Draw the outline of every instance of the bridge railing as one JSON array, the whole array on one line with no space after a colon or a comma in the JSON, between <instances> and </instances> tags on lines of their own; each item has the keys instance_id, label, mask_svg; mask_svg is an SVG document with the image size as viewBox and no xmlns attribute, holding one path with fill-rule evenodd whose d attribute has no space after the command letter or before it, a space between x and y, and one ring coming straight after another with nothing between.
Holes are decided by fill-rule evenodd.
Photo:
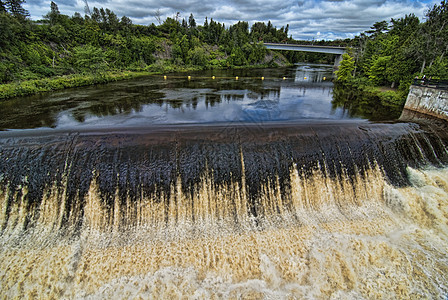
<instances>
[{"instance_id":1,"label":"bridge railing","mask_svg":"<svg viewBox=\"0 0 448 300\"><path fill-rule=\"evenodd\" d=\"M448 89L448 80L430 79L421 79L415 78L413 82L413 85L427 87L442 89Z\"/></svg>"}]
</instances>

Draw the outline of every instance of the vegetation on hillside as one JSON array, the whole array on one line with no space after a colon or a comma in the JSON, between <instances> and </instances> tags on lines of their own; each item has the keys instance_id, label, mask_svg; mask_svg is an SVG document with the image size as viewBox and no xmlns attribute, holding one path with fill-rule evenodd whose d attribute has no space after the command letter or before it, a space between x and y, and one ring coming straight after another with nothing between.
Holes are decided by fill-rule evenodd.
<instances>
[{"instance_id":1,"label":"vegetation on hillside","mask_svg":"<svg viewBox=\"0 0 448 300\"><path fill-rule=\"evenodd\" d=\"M302 61L315 62L330 62L335 58L328 54L268 51L262 42L292 43L342 46L354 49L346 54L336 75L338 80L347 84L365 84L375 86L390 86L398 89L400 95L395 96L394 101L400 103L412 80L417 74L448 79L448 58L446 54L448 47L448 5L445 0L427 11L425 22L421 22L414 14L399 19L377 22L367 31L352 39L329 41L297 41L288 36L289 26L278 29L270 23L257 22L250 27L247 22L241 21L228 27L207 17L202 25L198 25L193 15L183 19L178 15L148 26L133 24L127 16L120 18L110 9L95 8L83 17L79 13L69 16L61 14L56 3L51 1L50 10L40 21L30 21L28 12L22 7L24 0L8 0L0 3L0 98L60 88L61 84L52 82L46 79L65 76L63 87L102 82L130 76L126 71L164 72L169 71L256 66L275 66ZM27 88L16 82L26 82Z\"/></svg>"},{"instance_id":2,"label":"vegetation on hillside","mask_svg":"<svg viewBox=\"0 0 448 300\"><path fill-rule=\"evenodd\" d=\"M345 55L340 67L336 74L339 83L352 88L361 88L366 92L380 94L381 101L390 106L403 106L408 92L409 87L415 77L425 75L434 79L448 79L448 3L444 0L439 5L435 5L427 11L425 22L421 22L415 15L411 14L399 19L393 19L389 22L385 21L377 22L367 31L348 42L350 46L357 50L349 55ZM376 87L387 86L396 90L383 92Z\"/></svg>"},{"instance_id":3,"label":"vegetation on hillside","mask_svg":"<svg viewBox=\"0 0 448 300\"><path fill-rule=\"evenodd\" d=\"M206 19L202 26L196 24L193 14L187 19L168 18L158 26L152 24L148 26L135 25L125 16L120 19L112 10L93 8L91 13L83 17L78 13L70 17L60 13L56 2L51 2L50 12L42 20L35 22L27 19L28 13L23 9L12 9L11 2L20 7L23 1L12 1L0 2L0 76L0 84L20 80L35 80L58 75L81 74L93 74L108 71L127 70L148 71L175 70L185 68L223 68L237 66L258 65L272 66L288 63L283 56L266 50L261 41L279 42L288 40L288 27L277 29L271 24L257 23L250 28L247 22L240 22L227 28L212 19Z\"/></svg>"},{"instance_id":4,"label":"vegetation on hillside","mask_svg":"<svg viewBox=\"0 0 448 300\"><path fill-rule=\"evenodd\" d=\"M355 76L368 78L370 82L377 86L386 85L393 87L408 87L410 82L415 76L424 74L428 77L439 78L448 78L448 3L444 0L439 5L435 5L427 11L425 22L421 22L415 15L411 14L399 19L393 19L389 22L383 21L375 23L370 30L360 34L350 42L350 46L357 49L356 54L351 56L356 57L356 65L342 63L338 79L346 80L346 74L354 71Z\"/></svg>"}]
</instances>

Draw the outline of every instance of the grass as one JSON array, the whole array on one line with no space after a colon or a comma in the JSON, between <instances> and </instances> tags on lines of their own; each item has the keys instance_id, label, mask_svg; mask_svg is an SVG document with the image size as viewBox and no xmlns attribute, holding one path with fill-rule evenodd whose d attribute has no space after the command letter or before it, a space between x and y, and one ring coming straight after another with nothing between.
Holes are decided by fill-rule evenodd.
<instances>
[{"instance_id":1,"label":"grass","mask_svg":"<svg viewBox=\"0 0 448 300\"><path fill-rule=\"evenodd\" d=\"M197 66L181 66L165 61L159 61L142 69L130 71L107 71L99 73L87 74L77 74L21 81L3 84L0 84L0 100L16 97L25 96L68 88L87 86L104 83L135 78L147 75L164 74L176 72L182 72L199 71L205 68ZM238 67L235 66L231 67L235 69L258 68L265 68L269 65L251 65Z\"/></svg>"},{"instance_id":2,"label":"grass","mask_svg":"<svg viewBox=\"0 0 448 300\"><path fill-rule=\"evenodd\" d=\"M3 84L0 85L0 99L5 99L15 97L31 95L39 93L63 89L68 88L86 86L122 80L134 78L145 75L150 75L150 72L137 72L125 71L123 72L108 72L92 74L78 74L39 79Z\"/></svg>"}]
</instances>

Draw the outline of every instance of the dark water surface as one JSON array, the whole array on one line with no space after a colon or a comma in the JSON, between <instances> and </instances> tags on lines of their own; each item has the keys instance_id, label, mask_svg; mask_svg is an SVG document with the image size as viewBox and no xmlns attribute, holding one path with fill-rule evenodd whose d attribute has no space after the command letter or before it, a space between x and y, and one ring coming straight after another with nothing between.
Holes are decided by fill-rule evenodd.
<instances>
[{"instance_id":1,"label":"dark water surface","mask_svg":"<svg viewBox=\"0 0 448 300\"><path fill-rule=\"evenodd\" d=\"M122 127L142 127L160 124L200 124L228 122L261 123L265 122L292 121L358 119L363 118L346 112L343 108L332 105L333 98L332 67L324 65L300 65L287 68L251 70L219 70L199 72L187 74L168 75L167 81L161 76L146 76L138 79L88 87L65 90L28 97L17 98L0 102L0 129L60 128L67 129ZM191 74L191 81L186 77Z\"/></svg>"}]
</instances>

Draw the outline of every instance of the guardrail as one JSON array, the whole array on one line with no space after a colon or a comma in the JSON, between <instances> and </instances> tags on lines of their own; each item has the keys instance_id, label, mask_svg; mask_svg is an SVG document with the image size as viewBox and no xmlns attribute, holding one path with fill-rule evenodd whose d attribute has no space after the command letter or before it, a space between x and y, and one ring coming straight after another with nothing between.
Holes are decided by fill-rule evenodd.
<instances>
[{"instance_id":1,"label":"guardrail","mask_svg":"<svg viewBox=\"0 0 448 300\"><path fill-rule=\"evenodd\" d=\"M448 89L448 80L426 79L417 79L417 78L413 80L413 85L419 86L426 87L441 89Z\"/></svg>"}]
</instances>

